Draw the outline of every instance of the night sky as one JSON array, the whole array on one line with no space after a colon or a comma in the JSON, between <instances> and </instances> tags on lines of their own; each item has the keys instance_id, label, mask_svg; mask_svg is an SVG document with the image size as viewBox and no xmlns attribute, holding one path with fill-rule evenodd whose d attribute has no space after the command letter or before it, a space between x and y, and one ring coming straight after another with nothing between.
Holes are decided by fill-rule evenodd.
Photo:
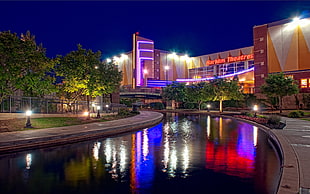
<instances>
[{"instance_id":1,"label":"night sky","mask_svg":"<svg viewBox=\"0 0 310 194\"><path fill-rule=\"evenodd\" d=\"M9 30L18 34L24 33L28 30L36 36L37 43L42 43L49 57L54 57L58 55L64 55L77 48L76 44L81 44L84 48L102 52L104 58L132 50L132 34L138 31L143 37L155 40L155 48L189 54L189 56L196 56L245 47L253 45L252 32L253 26L272 22L293 17L302 14L307 14L310 9L310 1L216 1L172 1L168 2L164 1L70 1L65 2L59 1L52 1L48 2L42 1L0 1L0 32Z\"/></svg>"}]
</instances>

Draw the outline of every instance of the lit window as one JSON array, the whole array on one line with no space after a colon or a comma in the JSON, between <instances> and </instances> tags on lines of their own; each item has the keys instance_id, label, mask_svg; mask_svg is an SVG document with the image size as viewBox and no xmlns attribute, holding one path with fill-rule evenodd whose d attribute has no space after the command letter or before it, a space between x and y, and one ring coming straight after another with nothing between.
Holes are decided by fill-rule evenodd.
<instances>
[{"instance_id":1,"label":"lit window","mask_svg":"<svg viewBox=\"0 0 310 194\"><path fill-rule=\"evenodd\" d=\"M302 88L307 88L308 86L308 84L307 79L301 79L301 85L300 83L301 87Z\"/></svg>"}]
</instances>

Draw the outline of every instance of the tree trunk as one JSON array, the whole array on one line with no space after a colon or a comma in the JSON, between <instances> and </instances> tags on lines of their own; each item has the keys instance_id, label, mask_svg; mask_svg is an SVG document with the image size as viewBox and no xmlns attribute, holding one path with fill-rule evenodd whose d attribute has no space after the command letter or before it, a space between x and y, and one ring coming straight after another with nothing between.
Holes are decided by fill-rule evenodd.
<instances>
[{"instance_id":1,"label":"tree trunk","mask_svg":"<svg viewBox=\"0 0 310 194\"><path fill-rule=\"evenodd\" d=\"M90 119L90 102L89 95L87 95L87 110L88 112L87 119Z\"/></svg>"},{"instance_id":2,"label":"tree trunk","mask_svg":"<svg viewBox=\"0 0 310 194\"><path fill-rule=\"evenodd\" d=\"M280 110L280 115L282 112L282 97L279 97L279 102L280 108L279 106Z\"/></svg>"},{"instance_id":3,"label":"tree trunk","mask_svg":"<svg viewBox=\"0 0 310 194\"><path fill-rule=\"evenodd\" d=\"M198 110L200 111L201 110L201 106L202 102L201 100L198 104Z\"/></svg>"}]
</instances>

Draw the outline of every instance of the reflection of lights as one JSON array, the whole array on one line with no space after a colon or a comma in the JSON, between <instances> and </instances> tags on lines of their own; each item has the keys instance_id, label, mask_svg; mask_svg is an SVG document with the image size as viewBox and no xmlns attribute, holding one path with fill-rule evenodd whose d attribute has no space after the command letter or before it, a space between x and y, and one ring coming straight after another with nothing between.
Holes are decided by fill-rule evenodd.
<instances>
[{"instance_id":1,"label":"reflection of lights","mask_svg":"<svg viewBox=\"0 0 310 194\"><path fill-rule=\"evenodd\" d=\"M30 169L32 161L32 155L31 154L27 154L26 157L26 169Z\"/></svg>"},{"instance_id":2,"label":"reflection of lights","mask_svg":"<svg viewBox=\"0 0 310 194\"><path fill-rule=\"evenodd\" d=\"M95 160L99 160L99 151L101 144L100 142L96 142L93 147L93 156Z\"/></svg>"},{"instance_id":3,"label":"reflection of lights","mask_svg":"<svg viewBox=\"0 0 310 194\"><path fill-rule=\"evenodd\" d=\"M164 140L164 161L163 159L164 165L164 170L162 171L166 171L166 170L168 166L169 158L170 151L169 144L169 127L167 122L166 125L164 127L164 137L165 135Z\"/></svg>"},{"instance_id":4,"label":"reflection of lights","mask_svg":"<svg viewBox=\"0 0 310 194\"><path fill-rule=\"evenodd\" d=\"M175 144L172 148L170 159L170 161L169 166L170 166L169 170L168 174L169 172L169 176L174 177L175 177L175 172L177 168L177 160L178 160L177 156L177 152L175 146Z\"/></svg>"},{"instance_id":5,"label":"reflection of lights","mask_svg":"<svg viewBox=\"0 0 310 194\"><path fill-rule=\"evenodd\" d=\"M212 116L208 115L207 120L207 136L210 137L211 133L211 117Z\"/></svg>"},{"instance_id":6,"label":"reflection of lights","mask_svg":"<svg viewBox=\"0 0 310 194\"><path fill-rule=\"evenodd\" d=\"M120 160L120 172L124 172L126 169L126 160L127 158L126 153L126 149L125 145L122 144L120 147L120 154L119 152Z\"/></svg>"},{"instance_id":7,"label":"reflection of lights","mask_svg":"<svg viewBox=\"0 0 310 194\"><path fill-rule=\"evenodd\" d=\"M221 117L219 117L219 131L220 139L222 139L223 131L223 118Z\"/></svg>"},{"instance_id":8,"label":"reflection of lights","mask_svg":"<svg viewBox=\"0 0 310 194\"><path fill-rule=\"evenodd\" d=\"M255 126L253 126L253 142L254 146L257 146L257 142L258 132L258 128Z\"/></svg>"},{"instance_id":9,"label":"reflection of lights","mask_svg":"<svg viewBox=\"0 0 310 194\"><path fill-rule=\"evenodd\" d=\"M111 139L107 139L105 145L105 150L106 162L109 163L111 162L112 156L112 152Z\"/></svg>"},{"instance_id":10,"label":"reflection of lights","mask_svg":"<svg viewBox=\"0 0 310 194\"><path fill-rule=\"evenodd\" d=\"M143 149L142 147L143 151L143 155L145 161L146 159L146 158L149 152L148 143L148 133L147 129L144 129L143 132Z\"/></svg>"},{"instance_id":11,"label":"reflection of lights","mask_svg":"<svg viewBox=\"0 0 310 194\"><path fill-rule=\"evenodd\" d=\"M189 164L189 152L188 147L186 144L185 147L183 151L183 172L185 173L188 168Z\"/></svg>"}]
</instances>

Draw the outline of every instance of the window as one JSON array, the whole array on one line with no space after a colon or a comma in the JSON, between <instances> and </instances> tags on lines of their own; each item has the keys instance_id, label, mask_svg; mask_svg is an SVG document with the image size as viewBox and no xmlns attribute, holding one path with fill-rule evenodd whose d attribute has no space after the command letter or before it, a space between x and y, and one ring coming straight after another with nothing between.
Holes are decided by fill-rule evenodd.
<instances>
[{"instance_id":1,"label":"window","mask_svg":"<svg viewBox=\"0 0 310 194\"><path fill-rule=\"evenodd\" d=\"M307 88L308 86L308 79L301 79L300 82L300 87L303 88Z\"/></svg>"}]
</instances>

